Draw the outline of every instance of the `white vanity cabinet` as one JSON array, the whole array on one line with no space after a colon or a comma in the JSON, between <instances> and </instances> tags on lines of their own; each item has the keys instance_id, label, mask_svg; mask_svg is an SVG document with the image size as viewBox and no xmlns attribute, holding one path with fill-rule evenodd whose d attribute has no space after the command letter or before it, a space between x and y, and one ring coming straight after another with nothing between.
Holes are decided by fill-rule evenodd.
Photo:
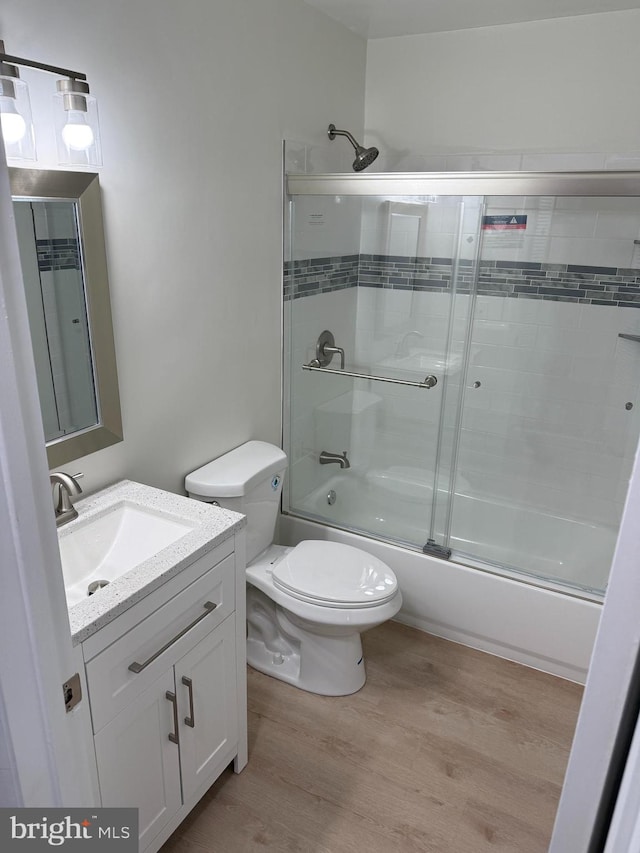
<instances>
[{"instance_id":1,"label":"white vanity cabinet","mask_svg":"<svg viewBox=\"0 0 640 853\"><path fill-rule=\"evenodd\" d=\"M140 853L156 852L230 762L238 773L247 761L244 584L243 548L233 549L237 536L231 537L83 642L83 649L102 806L134 806L139 809Z\"/></svg>"}]
</instances>

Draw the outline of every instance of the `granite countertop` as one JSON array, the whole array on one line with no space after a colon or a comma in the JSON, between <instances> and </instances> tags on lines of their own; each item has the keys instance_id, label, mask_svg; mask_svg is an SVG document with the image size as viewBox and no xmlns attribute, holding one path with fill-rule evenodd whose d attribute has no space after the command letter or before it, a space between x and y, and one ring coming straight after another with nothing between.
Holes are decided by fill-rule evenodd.
<instances>
[{"instance_id":1,"label":"granite countertop","mask_svg":"<svg viewBox=\"0 0 640 853\"><path fill-rule=\"evenodd\" d=\"M93 595L83 599L68 609L73 645L80 643L176 575L189 565L243 528L246 522L245 516L225 509L128 480L124 480L74 503L79 517L60 528L58 533L60 542L75 530L114 505L125 504L153 511L196 526L180 538L116 579Z\"/></svg>"}]
</instances>

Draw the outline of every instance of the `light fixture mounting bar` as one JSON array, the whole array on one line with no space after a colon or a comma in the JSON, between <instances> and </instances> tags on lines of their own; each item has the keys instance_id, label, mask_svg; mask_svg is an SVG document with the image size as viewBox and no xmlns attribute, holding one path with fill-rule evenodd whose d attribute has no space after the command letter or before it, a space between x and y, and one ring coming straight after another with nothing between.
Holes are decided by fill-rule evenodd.
<instances>
[{"instance_id":1,"label":"light fixture mounting bar","mask_svg":"<svg viewBox=\"0 0 640 853\"><path fill-rule=\"evenodd\" d=\"M33 68L70 78L86 81L87 77L83 73L46 64L35 61L22 58L4 53L2 41L0 43L0 62L5 62L16 65Z\"/></svg>"}]
</instances>

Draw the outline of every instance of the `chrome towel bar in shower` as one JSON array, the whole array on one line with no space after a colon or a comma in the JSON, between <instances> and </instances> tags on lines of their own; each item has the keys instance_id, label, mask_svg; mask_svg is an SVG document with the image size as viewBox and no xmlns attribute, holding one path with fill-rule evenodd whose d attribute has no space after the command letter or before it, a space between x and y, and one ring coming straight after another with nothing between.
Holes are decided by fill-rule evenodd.
<instances>
[{"instance_id":1,"label":"chrome towel bar in shower","mask_svg":"<svg viewBox=\"0 0 640 853\"><path fill-rule=\"evenodd\" d=\"M422 382L399 379L343 370L334 369L318 366L312 362L309 364L303 364L301 369L309 371L345 376L353 378L359 378L382 382L429 389L433 387L437 384L437 377L428 374Z\"/></svg>"}]
</instances>

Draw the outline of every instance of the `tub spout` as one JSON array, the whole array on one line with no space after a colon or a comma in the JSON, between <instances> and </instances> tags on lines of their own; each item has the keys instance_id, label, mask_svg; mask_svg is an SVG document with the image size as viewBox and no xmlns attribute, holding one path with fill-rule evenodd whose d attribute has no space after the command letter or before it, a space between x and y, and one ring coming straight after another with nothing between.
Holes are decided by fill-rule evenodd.
<instances>
[{"instance_id":1,"label":"tub spout","mask_svg":"<svg viewBox=\"0 0 640 853\"><path fill-rule=\"evenodd\" d=\"M326 451L322 451L319 456L319 464L323 465L330 464L338 464L342 470L352 467L347 457L347 453L346 451L341 454L331 453Z\"/></svg>"}]
</instances>

